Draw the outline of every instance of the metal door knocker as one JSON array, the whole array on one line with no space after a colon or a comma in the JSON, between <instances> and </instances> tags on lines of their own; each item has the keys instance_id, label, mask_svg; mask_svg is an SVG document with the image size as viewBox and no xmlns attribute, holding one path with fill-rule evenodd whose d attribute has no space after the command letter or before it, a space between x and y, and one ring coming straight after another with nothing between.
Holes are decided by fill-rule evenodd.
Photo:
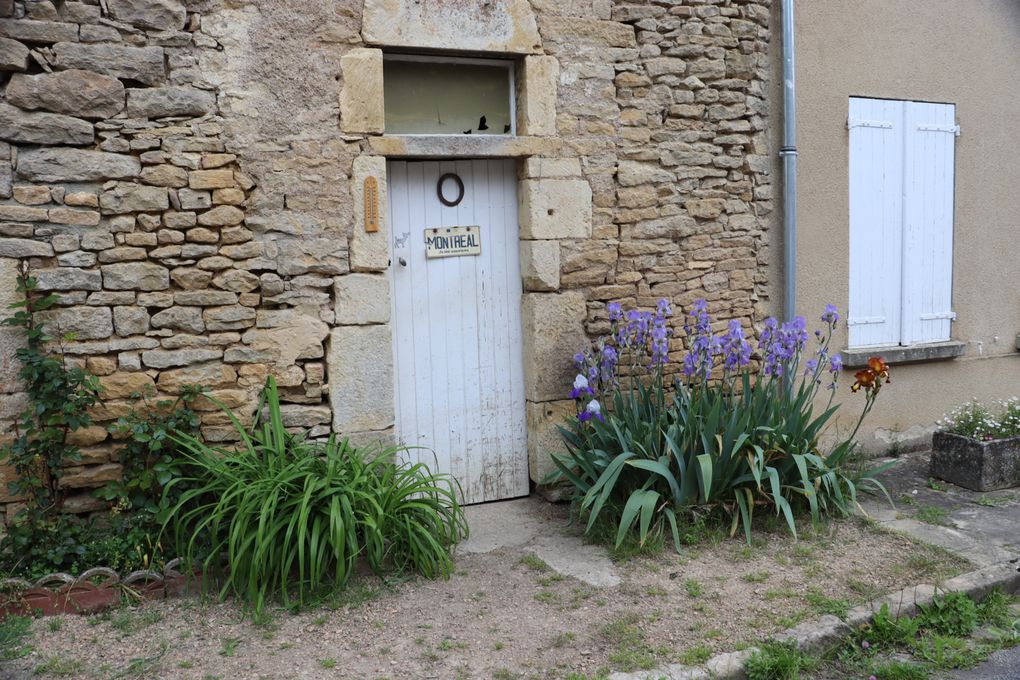
<instances>
[{"instance_id":1,"label":"metal door knocker","mask_svg":"<svg viewBox=\"0 0 1020 680\"><path fill-rule=\"evenodd\" d=\"M446 173L441 176L437 183L437 194L440 201L447 207L454 207L460 204L464 197L464 184L460 177L455 173ZM444 184L447 179L451 179L456 182L458 192L456 198L451 201L446 198L443 191Z\"/></svg>"}]
</instances>

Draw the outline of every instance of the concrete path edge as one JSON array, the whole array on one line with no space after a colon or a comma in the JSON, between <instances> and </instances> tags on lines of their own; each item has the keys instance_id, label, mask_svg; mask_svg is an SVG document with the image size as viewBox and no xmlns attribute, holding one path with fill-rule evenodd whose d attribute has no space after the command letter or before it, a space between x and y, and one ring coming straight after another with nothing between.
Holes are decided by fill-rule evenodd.
<instances>
[{"instance_id":1,"label":"concrete path edge","mask_svg":"<svg viewBox=\"0 0 1020 680\"><path fill-rule=\"evenodd\" d=\"M790 642L799 651L816 653L826 649L864 624L869 623L884 604L888 604L893 616L914 616L920 607L929 604L937 593L962 592L980 600L993 589L999 588L1010 594L1020 591L1020 560L1013 559L1006 562L985 567L949 579L940 587L928 584L921 584L893 592L850 610L845 621L830 615L791 628L771 638L777 642ZM634 673L613 673L609 680L746 680L746 663L759 648L750 648L737 652L718 654L701 666L672 665Z\"/></svg>"}]
</instances>

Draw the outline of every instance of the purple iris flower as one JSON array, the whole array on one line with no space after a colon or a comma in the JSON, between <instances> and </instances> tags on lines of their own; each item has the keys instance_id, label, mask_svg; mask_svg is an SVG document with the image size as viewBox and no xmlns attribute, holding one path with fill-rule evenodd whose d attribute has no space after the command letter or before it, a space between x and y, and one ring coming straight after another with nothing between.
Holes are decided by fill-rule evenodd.
<instances>
[{"instance_id":1,"label":"purple iris flower","mask_svg":"<svg viewBox=\"0 0 1020 680\"><path fill-rule=\"evenodd\" d=\"M827 323L834 327L838 322L840 317L839 316L837 307L832 304L826 304L825 311L821 317L822 321Z\"/></svg>"}]
</instances>

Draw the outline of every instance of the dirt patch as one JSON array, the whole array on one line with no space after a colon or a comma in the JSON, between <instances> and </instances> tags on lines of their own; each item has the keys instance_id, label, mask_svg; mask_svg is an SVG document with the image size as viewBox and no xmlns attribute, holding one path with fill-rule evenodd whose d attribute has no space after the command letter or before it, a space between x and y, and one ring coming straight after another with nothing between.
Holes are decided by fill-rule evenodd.
<instances>
[{"instance_id":1,"label":"dirt patch","mask_svg":"<svg viewBox=\"0 0 1020 680\"><path fill-rule=\"evenodd\" d=\"M753 545L716 535L678 555L670 550L658 556L637 558L616 565L622 582L616 587L598 588L554 572L525 548L462 556L450 581L414 580L387 587L374 578L356 581L340 601L296 615L277 610L267 625L252 625L235 603L209 603L196 598L158 602L87 617L65 616L33 622L32 655L0 664L0 677L28 677L34 674L69 677L223 678L482 679L595 677L610 670L630 670L667 663L698 663L714 653L740 648L801 621L844 609L888 591L921 582L936 583L965 569L966 564L940 551L851 520L829 524L796 541L779 531L756 533Z\"/></svg>"}]
</instances>

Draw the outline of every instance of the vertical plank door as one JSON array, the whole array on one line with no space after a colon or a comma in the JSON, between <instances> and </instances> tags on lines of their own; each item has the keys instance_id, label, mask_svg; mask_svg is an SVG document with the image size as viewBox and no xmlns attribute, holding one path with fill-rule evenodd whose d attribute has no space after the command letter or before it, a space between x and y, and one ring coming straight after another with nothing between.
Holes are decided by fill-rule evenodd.
<instances>
[{"instance_id":1,"label":"vertical plank door","mask_svg":"<svg viewBox=\"0 0 1020 680\"><path fill-rule=\"evenodd\" d=\"M475 503L527 495L528 479L520 306L522 291L519 263L516 166L513 160L391 161L388 168L392 250L394 354L396 397L396 432L399 441L410 448L407 457L453 475L460 485L463 503ZM425 229L454 226L479 227L481 254L426 258ZM436 190L440 176L454 172L464 184L463 198L457 206L443 205ZM459 193L455 181L446 181L444 195L450 201Z\"/></svg>"}]
</instances>

